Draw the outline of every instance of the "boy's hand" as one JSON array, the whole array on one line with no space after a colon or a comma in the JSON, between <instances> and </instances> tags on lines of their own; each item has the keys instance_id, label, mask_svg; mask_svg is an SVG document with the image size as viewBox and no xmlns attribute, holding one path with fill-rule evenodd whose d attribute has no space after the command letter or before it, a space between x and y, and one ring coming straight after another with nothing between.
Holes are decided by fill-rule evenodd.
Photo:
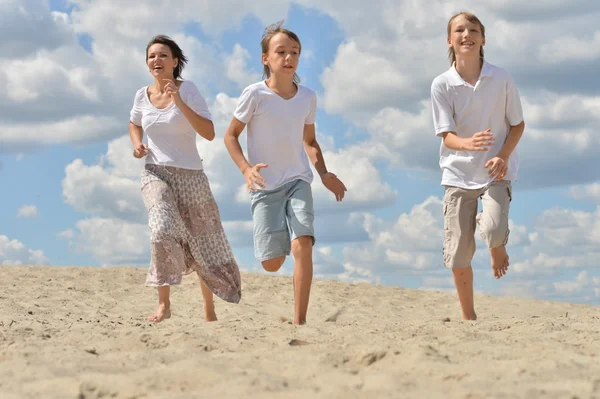
<instances>
[{"instance_id":1,"label":"boy's hand","mask_svg":"<svg viewBox=\"0 0 600 399\"><path fill-rule=\"evenodd\" d=\"M499 181L503 179L507 173L508 167L507 162L502 158L498 157L494 157L486 162L485 168L489 168L488 174L495 177L495 181Z\"/></svg>"},{"instance_id":2,"label":"boy's hand","mask_svg":"<svg viewBox=\"0 0 600 399\"><path fill-rule=\"evenodd\" d=\"M476 133L470 138L464 140L463 148L460 150L469 151L487 151L493 143L494 139L493 135L490 129L487 129L484 131Z\"/></svg>"},{"instance_id":3,"label":"boy's hand","mask_svg":"<svg viewBox=\"0 0 600 399\"><path fill-rule=\"evenodd\" d=\"M257 190L256 186L264 189L265 187L264 182L265 184L265 179L259 173L261 169L268 167L268 164L260 163L246 169L243 173L246 181L246 187L248 192L253 192Z\"/></svg>"},{"instance_id":4,"label":"boy's hand","mask_svg":"<svg viewBox=\"0 0 600 399\"><path fill-rule=\"evenodd\" d=\"M338 202L342 201L347 190L344 184L338 179L336 175L330 172L327 172L321 176L322 182L326 188L332 192L335 196Z\"/></svg>"}]
</instances>

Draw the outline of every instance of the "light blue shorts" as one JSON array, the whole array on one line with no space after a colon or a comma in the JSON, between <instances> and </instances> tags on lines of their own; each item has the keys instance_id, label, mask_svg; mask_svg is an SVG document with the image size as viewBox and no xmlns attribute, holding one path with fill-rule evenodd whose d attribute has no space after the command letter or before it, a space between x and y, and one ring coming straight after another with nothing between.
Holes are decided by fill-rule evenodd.
<instances>
[{"instance_id":1,"label":"light blue shorts","mask_svg":"<svg viewBox=\"0 0 600 399\"><path fill-rule=\"evenodd\" d=\"M291 241L302 236L311 236L314 245L315 241L314 234L314 216L312 190L310 184L303 180L294 180L274 190L261 190L251 193L251 202L254 227L254 242L255 256L260 262L291 254Z\"/></svg>"}]
</instances>

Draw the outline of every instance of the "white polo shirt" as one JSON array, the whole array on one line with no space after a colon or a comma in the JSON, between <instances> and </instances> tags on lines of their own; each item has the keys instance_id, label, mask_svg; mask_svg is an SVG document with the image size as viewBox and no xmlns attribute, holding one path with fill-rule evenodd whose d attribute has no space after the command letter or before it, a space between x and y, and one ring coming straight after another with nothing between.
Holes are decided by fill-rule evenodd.
<instances>
[{"instance_id":1,"label":"white polo shirt","mask_svg":"<svg viewBox=\"0 0 600 399\"><path fill-rule=\"evenodd\" d=\"M431 88L431 94L434 125L436 136L446 132L455 132L458 137L465 138L472 137L475 133L490 129L495 139L488 151L457 151L448 149L442 141L440 149L440 167L442 171L442 185L471 189L481 188L493 181L484 165L489 160L499 153L506 139L511 126L519 125L524 120L518 89L508 72L484 61L480 76L475 86L468 83L457 72L454 65L448 70L434 79ZM518 171L518 156L515 148L508 161L508 170L504 180L516 180Z\"/></svg>"},{"instance_id":2,"label":"white polo shirt","mask_svg":"<svg viewBox=\"0 0 600 399\"><path fill-rule=\"evenodd\" d=\"M303 180L310 184L313 178L309 160L304 148L304 125L315 123L317 104L317 98L315 92L304 86L298 85L297 92L294 97L287 99L282 98L271 90L263 80L250 85L243 90L234 113L234 117L243 123L247 124L247 142L248 160L251 165L264 163L269 166L261 170L260 174L265 180L265 190L273 190L291 181L298 179Z\"/></svg>"}]
</instances>

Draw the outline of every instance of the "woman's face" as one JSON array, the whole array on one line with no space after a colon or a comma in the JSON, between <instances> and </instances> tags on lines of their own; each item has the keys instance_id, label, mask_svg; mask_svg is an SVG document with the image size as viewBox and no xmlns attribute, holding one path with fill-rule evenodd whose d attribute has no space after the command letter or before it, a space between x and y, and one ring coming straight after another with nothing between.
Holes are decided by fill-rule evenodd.
<instances>
[{"instance_id":1,"label":"woman's face","mask_svg":"<svg viewBox=\"0 0 600 399\"><path fill-rule=\"evenodd\" d=\"M149 47L147 53L147 64L152 75L156 78L173 78L173 71L177 65L178 60L173 57L171 50L167 45L156 43Z\"/></svg>"}]
</instances>

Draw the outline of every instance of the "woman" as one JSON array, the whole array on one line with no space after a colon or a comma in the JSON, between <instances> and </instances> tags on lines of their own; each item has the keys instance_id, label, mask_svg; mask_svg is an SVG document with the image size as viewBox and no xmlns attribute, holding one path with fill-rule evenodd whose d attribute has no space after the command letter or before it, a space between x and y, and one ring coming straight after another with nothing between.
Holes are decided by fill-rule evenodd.
<instances>
[{"instance_id":1,"label":"woman","mask_svg":"<svg viewBox=\"0 0 600 399\"><path fill-rule=\"evenodd\" d=\"M213 293L226 301L238 303L241 296L241 286L239 270L221 224L218 207L213 197L196 145L196 134L209 141L215 137L214 128L206 102L192 82L180 80L181 74L187 60L179 46L168 37L163 35L152 38L146 49L146 62L154 81L153 86L146 86L137 91L130 115L129 130L134 149L133 154L137 159L146 156L146 164L141 177L141 192L148 214L151 237L151 262L145 285L158 287L159 305L157 312L147 318L154 323L171 317L170 298L170 286L180 284L182 275L197 271L204 300L204 311L207 322L217 320L214 308ZM143 131L148 135L148 146L142 142Z\"/></svg>"}]
</instances>

